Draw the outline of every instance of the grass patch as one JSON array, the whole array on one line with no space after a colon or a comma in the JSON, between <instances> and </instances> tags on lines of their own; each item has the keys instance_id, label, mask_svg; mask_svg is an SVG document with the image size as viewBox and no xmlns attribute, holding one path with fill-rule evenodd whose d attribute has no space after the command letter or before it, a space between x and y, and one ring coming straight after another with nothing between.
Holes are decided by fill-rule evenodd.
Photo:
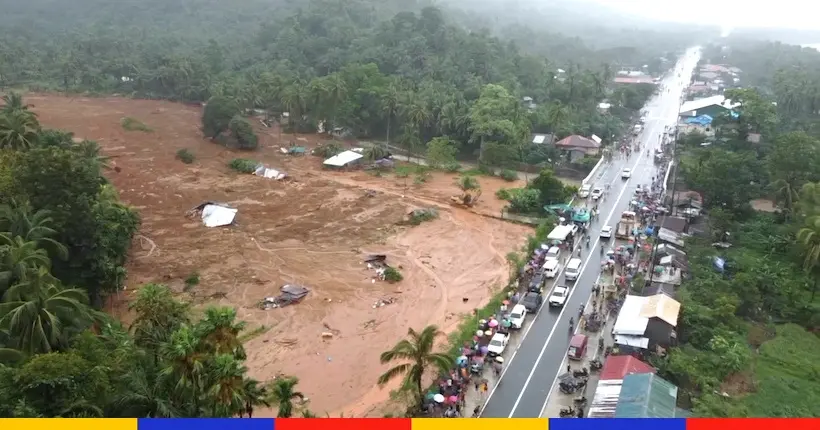
<instances>
[{"instance_id":1,"label":"grass patch","mask_svg":"<svg viewBox=\"0 0 820 430\"><path fill-rule=\"evenodd\" d=\"M190 152L187 148L179 149L176 153L176 158L186 164L190 164L194 162L195 158L194 154Z\"/></svg>"},{"instance_id":2,"label":"grass patch","mask_svg":"<svg viewBox=\"0 0 820 430\"><path fill-rule=\"evenodd\" d=\"M130 131L152 132L153 130L149 127L140 121L134 118L130 117L123 117L121 120L121 125L125 130Z\"/></svg>"},{"instance_id":3,"label":"grass patch","mask_svg":"<svg viewBox=\"0 0 820 430\"><path fill-rule=\"evenodd\" d=\"M414 225L419 225L423 222L432 220L438 218L438 211L434 208L428 208L426 209L416 209L412 211L409 215L407 220L407 224Z\"/></svg>"},{"instance_id":4,"label":"grass patch","mask_svg":"<svg viewBox=\"0 0 820 430\"><path fill-rule=\"evenodd\" d=\"M259 163L255 160L240 158L232 159L228 164L231 169L243 173L247 173L249 174L255 171L256 167Z\"/></svg>"},{"instance_id":5,"label":"grass patch","mask_svg":"<svg viewBox=\"0 0 820 430\"><path fill-rule=\"evenodd\" d=\"M262 326L257 327L250 331L242 334L238 338L240 342L246 342L251 340L269 331L271 327L264 325L260 325Z\"/></svg>"},{"instance_id":6,"label":"grass patch","mask_svg":"<svg viewBox=\"0 0 820 430\"><path fill-rule=\"evenodd\" d=\"M187 292L200 283L200 277L199 273L195 271L190 274L184 281L185 285L184 290L185 291Z\"/></svg>"}]
</instances>

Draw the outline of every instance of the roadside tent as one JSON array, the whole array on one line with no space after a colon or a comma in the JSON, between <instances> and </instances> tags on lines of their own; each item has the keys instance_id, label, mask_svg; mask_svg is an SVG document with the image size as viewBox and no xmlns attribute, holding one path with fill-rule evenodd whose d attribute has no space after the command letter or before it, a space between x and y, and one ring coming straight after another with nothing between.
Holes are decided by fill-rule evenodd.
<instances>
[{"instance_id":1,"label":"roadside tent","mask_svg":"<svg viewBox=\"0 0 820 430\"><path fill-rule=\"evenodd\" d=\"M359 161L363 158L363 155L360 153L352 151L345 151L341 153L329 158L322 163L326 166L337 167L345 167Z\"/></svg>"}]
</instances>

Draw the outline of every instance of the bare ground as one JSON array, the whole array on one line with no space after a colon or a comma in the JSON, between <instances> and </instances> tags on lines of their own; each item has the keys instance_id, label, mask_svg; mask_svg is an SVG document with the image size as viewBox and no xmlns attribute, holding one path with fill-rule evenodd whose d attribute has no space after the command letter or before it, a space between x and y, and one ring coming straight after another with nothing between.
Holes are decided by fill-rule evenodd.
<instances>
[{"instance_id":1,"label":"bare ground","mask_svg":"<svg viewBox=\"0 0 820 430\"><path fill-rule=\"evenodd\" d=\"M25 100L32 105L44 126L72 131L79 137L96 140L118 169L108 173L124 201L139 210L143 223L128 265L128 294L149 281L170 284L182 297L199 304L214 303L237 307L240 318L248 322L250 330L265 326L247 345L251 375L267 381L282 373L300 377L299 389L309 395L311 410L357 416L378 414L387 402L390 386L380 390L374 382L387 367L379 364L378 356L405 335L408 328L438 323L446 332L455 329L460 315L484 304L505 281L508 272L505 254L519 247L531 229L448 206L449 195L458 194L453 175L435 174L425 185L405 187L403 179L392 177L377 178L363 172L329 172L321 169L321 160L310 156L291 158L278 152L278 134L272 129L260 129L260 151L246 154L230 151L200 137L200 108L167 102L116 98L89 98L30 93ZM198 219L185 218L185 212L206 200L224 201L240 209L234 227L205 229ZM251 157L290 174L295 181L282 182L234 173L225 166L234 157ZM300 305L265 311L254 306L264 297L275 295L285 283L303 284L312 292ZM399 266L405 280L393 285L376 280L361 261L366 253L385 253L392 265ZM475 212L497 215L503 205L493 195L498 188L517 186L492 178L480 178L485 193ZM438 219L412 228L396 225L411 208L437 206L441 212ZM125 131L119 123L125 115L145 123L153 132ZM282 135L282 141L312 146L322 139L315 136ZM180 148L188 148L198 159L188 166L173 158ZM184 279L194 272L200 273L201 283L183 293ZM128 319L124 310L127 294L110 310ZM374 309L373 303L388 296L396 299L395 303ZM321 333L331 330L334 338L322 340ZM377 191L375 197L365 197L365 189Z\"/></svg>"}]
</instances>

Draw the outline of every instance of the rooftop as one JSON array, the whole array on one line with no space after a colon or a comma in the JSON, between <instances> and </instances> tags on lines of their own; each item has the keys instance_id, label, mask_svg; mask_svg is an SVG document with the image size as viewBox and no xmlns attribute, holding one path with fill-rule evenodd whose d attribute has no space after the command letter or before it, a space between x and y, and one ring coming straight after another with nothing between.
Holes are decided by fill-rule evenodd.
<instances>
[{"instance_id":1,"label":"rooftop","mask_svg":"<svg viewBox=\"0 0 820 430\"><path fill-rule=\"evenodd\" d=\"M627 375L623 381L614 417L619 418L675 418L679 412L676 406L678 387L652 373Z\"/></svg>"},{"instance_id":2,"label":"rooftop","mask_svg":"<svg viewBox=\"0 0 820 430\"><path fill-rule=\"evenodd\" d=\"M555 143L556 147L561 147L565 149L575 148L592 149L596 149L600 148L601 144L592 139L588 138L578 135L571 135Z\"/></svg>"},{"instance_id":3,"label":"rooftop","mask_svg":"<svg viewBox=\"0 0 820 430\"><path fill-rule=\"evenodd\" d=\"M610 355L605 361L600 374L600 380L622 380L628 375L642 373L655 373L656 370L648 364L630 355L622 355L618 356Z\"/></svg>"},{"instance_id":4,"label":"rooftop","mask_svg":"<svg viewBox=\"0 0 820 430\"><path fill-rule=\"evenodd\" d=\"M713 96L686 102L681 106L679 112L682 113L695 111L712 106L719 106L728 110L739 106L739 104L733 104L722 95Z\"/></svg>"}]
</instances>

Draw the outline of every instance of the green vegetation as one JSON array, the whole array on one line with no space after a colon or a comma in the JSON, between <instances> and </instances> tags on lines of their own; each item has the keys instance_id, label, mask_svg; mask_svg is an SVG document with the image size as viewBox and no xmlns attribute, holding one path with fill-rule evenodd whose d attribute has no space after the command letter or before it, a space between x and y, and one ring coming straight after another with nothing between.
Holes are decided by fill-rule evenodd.
<instances>
[{"instance_id":1,"label":"green vegetation","mask_svg":"<svg viewBox=\"0 0 820 430\"><path fill-rule=\"evenodd\" d=\"M767 417L811 417L820 415L817 356L820 343L815 333L820 324L820 303L817 296L820 274L820 127L811 101L817 69L804 69L804 64L820 64L820 55L816 51L759 43L753 47L744 45L708 49L705 55L744 70L740 80L759 85L759 89L739 88L726 90L726 97L742 104L735 109L739 115L716 118L716 135L711 146L702 146L705 135L686 135L677 142L682 161L682 173L688 188L700 193L708 212L707 232L686 242L692 278L678 290L683 307L678 335L681 345L671 350L668 356L655 362L662 374L683 389L698 416ZM754 212L749 201L760 198L772 199L777 205L776 213ZM710 246L728 237L733 246L727 250ZM715 269L715 257L725 260L723 273ZM753 134L761 134L759 143L748 138Z\"/></svg>"},{"instance_id":2,"label":"green vegetation","mask_svg":"<svg viewBox=\"0 0 820 430\"><path fill-rule=\"evenodd\" d=\"M393 267L389 266L385 268L384 277L387 282L393 283L402 281L403 277L399 270Z\"/></svg>"},{"instance_id":3,"label":"green vegetation","mask_svg":"<svg viewBox=\"0 0 820 430\"><path fill-rule=\"evenodd\" d=\"M195 161L195 157L193 153L191 153L188 149L184 148L179 150L176 153L176 158L186 164L190 164L194 162Z\"/></svg>"},{"instance_id":4,"label":"green vegetation","mask_svg":"<svg viewBox=\"0 0 820 430\"><path fill-rule=\"evenodd\" d=\"M149 127L140 121L134 118L128 117L123 117L121 120L121 126L127 131L131 131L152 132L153 130Z\"/></svg>"},{"instance_id":5,"label":"green vegetation","mask_svg":"<svg viewBox=\"0 0 820 430\"><path fill-rule=\"evenodd\" d=\"M245 327L232 308L209 307L196 319L187 304L176 300L168 287L151 283L139 289L129 307L136 318L128 328L99 311L106 296L122 290L125 279L125 258L140 221L135 212L119 202L115 191L101 174L105 161L94 141L74 142L72 133L43 129L18 95L6 96L0 117L28 124L26 131L4 128L0 120L0 172L11 172L0 178L0 329L0 417L228 417L251 415L255 406L278 404L280 417L292 413L291 397L283 398L278 382L269 388L247 376L244 347L239 336ZM186 289L199 283L199 274L193 273L185 279Z\"/></svg>"},{"instance_id":6,"label":"green vegetation","mask_svg":"<svg viewBox=\"0 0 820 430\"><path fill-rule=\"evenodd\" d=\"M234 158L229 163L229 167L234 170L243 173L254 173L256 168L259 164L257 161L249 159L239 158Z\"/></svg>"},{"instance_id":7,"label":"green vegetation","mask_svg":"<svg viewBox=\"0 0 820 430\"><path fill-rule=\"evenodd\" d=\"M658 74L673 64L678 53L693 37L662 37L649 30L640 34L653 36L651 46L634 31L610 31L629 35L627 47L598 50L558 35L540 31L517 44L459 26L456 22L479 22L459 13L450 14L426 3L312 0L295 5L284 1L245 0L229 5L211 0L194 0L193 4L178 5L156 0L115 6L92 0L65 4L36 0L5 9L1 21L16 35L0 44L0 86L22 86L69 91L87 91L206 103L202 119L203 135L227 147L250 150L257 148L259 140L243 115L256 110L294 132L343 129L358 137L384 139L386 146L397 143L417 156L426 152L434 138L445 138L454 143L459 155L498 169L515 170L521 163L536 164L558 159L541 145L528 144L530 132L553 133L559 138L571 134L621 136L630 118L654 90L651 85L608 88L617 67L651 65L646 71ZM609 113L598 112L597 105L605 98L613 105ZM443 166L454 166L447 150ZM600 18L605 27L613 25L609 19ZM522 101L532 97L532 107Z\"/></svg>"}]
</instances>

